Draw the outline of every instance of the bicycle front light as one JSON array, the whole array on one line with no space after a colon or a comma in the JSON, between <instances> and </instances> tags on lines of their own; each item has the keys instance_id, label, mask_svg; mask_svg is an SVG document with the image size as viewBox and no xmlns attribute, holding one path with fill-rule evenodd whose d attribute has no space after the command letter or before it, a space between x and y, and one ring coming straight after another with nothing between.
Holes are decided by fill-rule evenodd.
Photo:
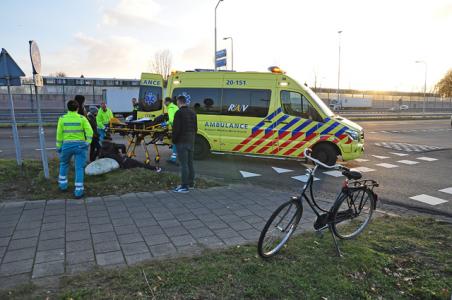
<instances>
[{"instance_id":1,"label":"bicycle front light","mask_svg":"<svg viewBox=\"0 0 452 300\"><path fill-rule=\"evenodd\" d=\"M354 130L347 130L346 133L348 136L354 140L359 140L359 132L358 132Z\"/></svg>"}]
</instances>

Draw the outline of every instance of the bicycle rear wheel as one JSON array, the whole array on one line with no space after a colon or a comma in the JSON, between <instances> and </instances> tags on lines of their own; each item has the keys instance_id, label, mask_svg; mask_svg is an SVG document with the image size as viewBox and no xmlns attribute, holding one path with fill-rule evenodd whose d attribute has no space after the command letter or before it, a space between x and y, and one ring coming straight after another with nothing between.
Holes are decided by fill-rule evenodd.
<instances>
[{"instance_id":1,"label":"bicycle rear wheel","mask_svg":"<svg viewBox=\"0 0 452 300\"><path fill-rule=\"evenodd\" d=\"M336 203L332 215L332 230L336 236L342 239L353 239L358 235L366 228L370 221L375 207L375 200L373 192L366 188L350 190L349 193L341 196Z\"/></svg>"},{"instance_id":2,"label":"bicycle rear wheel","mask_svg":"<svg viewBox=\"0 0 452 300\"><path fill-rule=\"evenodd\" d=\"M267 222L262 231L258 243L258 254L263 258L268 258L278 253L287 242L295 230L301 218L303 211L303 209L298 199L293 199L283 204L277 208Z\"/></svg>"}]
</instances>

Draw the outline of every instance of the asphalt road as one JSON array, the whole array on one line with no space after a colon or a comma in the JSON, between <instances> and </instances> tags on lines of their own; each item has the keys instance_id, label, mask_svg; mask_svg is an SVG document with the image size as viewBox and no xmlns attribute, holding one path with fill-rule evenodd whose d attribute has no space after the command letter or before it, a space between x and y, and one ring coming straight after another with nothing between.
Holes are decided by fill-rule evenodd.
<instances>
[{"instance_id":1,"label":"asphalt road","mask_svg":"<svg viewBox=\"0 0 452 300\"><path fill-rule=\"evenodd\" d=\"M346 166L357 168L365 168L364 177L375 179L381 184L377 189L380 199L421 210L441 212L452 215L452 130L449 120L417 120L415 121L373 121L359 122L365 129L365 153L360 161L345 162ZM301 189L303 182L293 178L305 174L306 165L302 162L290 160L282 160L217 154L206 160L196 162L196 169L198 174L213 177L226 183L247 183L253 185L260 185L277 189L290 190L295 192ZM39 143L36 128L20 128L20 132L22 149L24 158L40 158ZM327 192L335 192L339 190L344 177L336 177L323 173L327 170L321 170L315 175L320 179L314 183L316 188ZM2 128L0 132L0 158L14 158L15 154L11 134L11 130ZM165 160L170 154L170 150L162 146L162 167L167 170L177 171L177 167L165 164ZM55 141L55 129L46 128L47 148L53 148ZM245 177L240 171L257 174L259 176ZM55 151L51 149L47 151L50 157L55 156ZM273 167L287 170L283 173L279 173Z\"/></svg>"}]
</instances>

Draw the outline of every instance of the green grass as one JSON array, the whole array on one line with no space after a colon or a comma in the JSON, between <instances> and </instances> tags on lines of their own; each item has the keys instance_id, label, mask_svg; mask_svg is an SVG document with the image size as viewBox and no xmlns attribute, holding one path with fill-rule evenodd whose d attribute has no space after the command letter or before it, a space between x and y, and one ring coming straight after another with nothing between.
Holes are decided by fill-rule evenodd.
<instances>
[{"instance_id":1,"label":"green grass","mask_svg":"<svg viewBox=\"0 0 452 300\"><path fill-rule=\"evenodd\" d=\"M263 260L256 255L255 245L243 246L221 251L208 251L199 256L188 258L151 262L136 266L113 270L96 269L90 272L61 279L59 289L51 290L29 285L0 293L0 298L19 299L92 299L241 299L245 298L268 299L449 299L451 294L452 276L452 225L425 218L396 218L382 217L374 221L366 232L358 240L341 242L341 248L344 253L344 258L336 258L331 238L327 234L322 240L313 234L304 234L293 239L285 249L275 258L268 260Z\"/></svg>"},{"instance_id":2,"label":"green grass","mask_svg":"<svg viewBox=\"0 0 452 300\"><path fill-rule=\"evenodd\" d=\"M58 167L58 160L53 160L49 161L50 180L44 178L41 162L36 160L25 160L22 167L18 167L15 160L4 160L0 159L0 188L1 200L22 199L30 200L43 199L72 198L74 169L72 166L69 173L69 187L67 192L60 192L57 185ZM179 176L175 174L166 172L158 173L145 169L139 168L126 170L120 169L103 175L95 176L85 176L85 196L99 196L161 190L173 188L180 182ZM218 185L218 183L201 179L196 180L196 187L203 188Z\"/></svg>"}]
</instances>

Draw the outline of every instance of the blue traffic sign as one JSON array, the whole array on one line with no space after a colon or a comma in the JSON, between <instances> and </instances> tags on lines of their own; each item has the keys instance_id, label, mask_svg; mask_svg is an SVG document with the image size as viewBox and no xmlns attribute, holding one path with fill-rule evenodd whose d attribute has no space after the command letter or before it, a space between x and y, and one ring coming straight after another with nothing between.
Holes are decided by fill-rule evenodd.
<instances>
[{"instance_id":1,"label":"blue traffic sign","mask_svg":"<svg viewBox=\"0 0 452 300\"><path fill-rule=\"evenodd\" d=\"M220 67L226 66L227 62L226 58L222 58L224 59L216 60L216 66L217 68Z\"/></svg>"},{"instance_id":2,"label":"blue traffic sign","mask_svg":"<svg viewBox=\"0 0 452 300\"><path fill-rule=\"evenodd\" d=\"M223 50L218 50L215 55L216 59L218 59L226 57L227 55L226 49L221 49Z\"/></svg>"},{"instance_id":3,"label":"blue traffic sign","mask_svg":"<svg viewBox=\"0 0 452 300\"><path fill-rule=\"evenodd\" d=\"M26 76L21 69L4 48L3 47L0 56L0 86L8 85L7 79L9 79L9 86L21 86L20 77Z\"/></svg>"}]
</instances>

